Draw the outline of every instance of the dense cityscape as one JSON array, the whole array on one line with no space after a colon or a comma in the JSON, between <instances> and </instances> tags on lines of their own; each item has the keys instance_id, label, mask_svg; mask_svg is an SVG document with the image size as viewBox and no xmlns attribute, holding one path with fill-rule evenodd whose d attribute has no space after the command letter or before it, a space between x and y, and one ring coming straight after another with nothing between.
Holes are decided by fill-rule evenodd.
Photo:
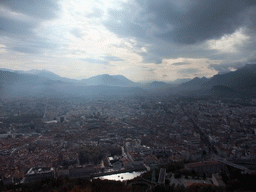
<instances>
[{"instance_id":1,"label":"dense cityscape","mask_svg":"<svg viewBox=\"0 0 256 192\"><path fill-rule=\"evenodd\" d=\"M231 166L235 163L246 165L237 168L244 173L255 174L256 146L256 118L255 114L256 106L255 99L246 101L236 98L222 99L202 97L186 97L182 98L168 97L156 97L131 97L115 99L57 98L41 97L43 98L9 99L1 99L1 119L0 162L2 182L6 184L14 182L26 182L35 181L42 177L43 173L40 169L46 169L46 173L56 177L80 178L140 170L148 171L155 166L167 165L174 162L184 162L188 170L197 170L206 174L206 176L212 178L212 174L220 174L224 170L220 167ZM169 178L171 182L175 181L170 174ZM187 188L187 183L183 181L183 185ZM209 185L212 181L208 180Z\"/></svg>"}]
</instances>

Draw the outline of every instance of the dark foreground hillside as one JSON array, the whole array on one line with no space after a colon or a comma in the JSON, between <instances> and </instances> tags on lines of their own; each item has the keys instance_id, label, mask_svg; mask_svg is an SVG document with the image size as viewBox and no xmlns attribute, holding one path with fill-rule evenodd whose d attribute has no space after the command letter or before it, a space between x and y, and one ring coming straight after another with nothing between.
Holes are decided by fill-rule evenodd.
<instances>
[{"instance_id":1,"label":"dark foreground hillside","mask_svg":"<svg viewBox=\"0 0 256 192\"><path fill-rule=\"evenodd\" d=\"M53 179L43 179L43 180L31 183L17 185L13 185L5 186L5 188L0 191L7 191L12 192L16 191L25 192L36 192L34 191L43 192L96 192L122 192L126 191L124 183L116 181L105 180L95 179L90 181L89 179L72 179L72 180L67 178L55 179L51 178Z\"/></svg>"},{"instance_id":2,"label":"dark foreground hillside","mask_svg":"<svg viewBox=\"0 0 256 192\"><path fill-rule=\"evenodd\" d=\"M132 191L137 192L146 191L148 188L144 185L138 185L131 187L127 187L124 182L105 180L95 179L91 180L87 179L72 179L65 178L61 179L46 179L36 182L26 184L18 185L12 185L6 186L0 191L11 192L17 192L15 191L23 192L54 192L127 192ZM214 186L210 186L194 185L196 186L191 186L187 189L182 186L176 186L178 187L170 186L156 186L151 189L152 192L163 192L167 191L174 192L197 192L202 191L220 192L224 189L219 187Z\"/></svg>"},{"instance_id":3,"label":"dark foreground hillside","mask_svg":"<svg viewBox=\"0 0 256 192\"><path fill-rule=\"evenodd\" d=\"M132 191L137 192L145 191L160 192L224 192L243 191L252 192L256 191L255 175L242 175L238 172L233 170L228 178L223 175L225 182L228 185L225 187L221 187L210 184L195 183L185 188L183 185L178 185L176 186L172 185L166 180L165 184L157 185L153 185L152 189L145 185L140 183L129 187L129 183L133 183L141 180L150 182L150 178L152 175L152 171L146 173L140 177L136 178L133 180L121 182L119 181L105 180L97 179L81 178L75 179L63 178L53 179L55 178L42 179L44 180L28 183L15 185L13 184L4 186L0 184L0 191L11 192L74 192L128 192ZM179 178L183 175L186 179L188 175L192 174L193 178L198 178L198 173L191 173L180 169L176 169L171 166L164 167L168 170L172 170L175 174L175 178ZM160 168L157 168L155 174L158 175Z\"/></svg>"}]
</instances>

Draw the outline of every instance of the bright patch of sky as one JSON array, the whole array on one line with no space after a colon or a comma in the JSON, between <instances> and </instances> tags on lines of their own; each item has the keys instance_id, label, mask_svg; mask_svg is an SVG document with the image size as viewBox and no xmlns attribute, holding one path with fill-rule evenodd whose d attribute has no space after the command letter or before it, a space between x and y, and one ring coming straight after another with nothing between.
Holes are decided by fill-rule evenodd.
<instances>
[{"instance_id":1,"label":"bright patch of sky","mask_svg":"<svg viewBox=\"0 0 256 192\"><path fill-rule=\"evenodd\" d=\"M250 38L244 34L243 30L241 29L238 30L232 34L228 35L225 35L219 39L215 40L210 40L207 42L209 46L210 49L214 49L218 50L222 52L233 53L238 51L239 46L241 46L247 42Z\"/></svg>"}]
</instances>

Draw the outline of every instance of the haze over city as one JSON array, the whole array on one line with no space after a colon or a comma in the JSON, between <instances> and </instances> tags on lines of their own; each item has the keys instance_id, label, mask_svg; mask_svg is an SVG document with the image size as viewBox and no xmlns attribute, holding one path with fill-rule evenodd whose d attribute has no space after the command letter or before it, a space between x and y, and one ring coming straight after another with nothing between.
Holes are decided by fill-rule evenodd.
<instances>
[{"instance_id":1,"label":"haze over city","mask_svg":"<svg viewBox=\"0 0 256 192\"><path fill-rule=\"evenodd\" d=\"M129 1L125 0L73 1L66 0L26 1L12 0L8 1L1 1L0 6L0 67L15 70L45 69L64 77L80 79L102 74L123 75L133 81L172 81L178 79L200 77L210 77L216 74L231 71L250 63L255 63L255 12L255 1L244 0L224 1L214 1L208 0L189 1L185 0L177 1L168 0L158 1L135 0Z\"/></svg>"}]
</instances>

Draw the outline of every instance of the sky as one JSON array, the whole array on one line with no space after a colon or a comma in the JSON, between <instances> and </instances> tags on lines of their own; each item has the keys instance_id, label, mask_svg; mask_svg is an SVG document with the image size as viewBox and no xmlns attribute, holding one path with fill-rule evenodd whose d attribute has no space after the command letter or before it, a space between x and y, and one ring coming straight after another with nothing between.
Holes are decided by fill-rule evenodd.
<instances>
[{"instance_id":1,"label":"sky","mask_svg":"<svg viewBox=\"0 0 256 192\"><path fill-rule=\"evenodd\" d=\"M0 68L5 68L16 70L46 69L64 77L80 79L102 74L116 75L120 74L134 81L172 81L178 79L201 77L210 77L216 74L232 71L247 64L256 63L256 0L223 0L219 1L207 0L96 0L46 0L42 1L32 0L0 0Z\"/></svg>"}]
</instances>

